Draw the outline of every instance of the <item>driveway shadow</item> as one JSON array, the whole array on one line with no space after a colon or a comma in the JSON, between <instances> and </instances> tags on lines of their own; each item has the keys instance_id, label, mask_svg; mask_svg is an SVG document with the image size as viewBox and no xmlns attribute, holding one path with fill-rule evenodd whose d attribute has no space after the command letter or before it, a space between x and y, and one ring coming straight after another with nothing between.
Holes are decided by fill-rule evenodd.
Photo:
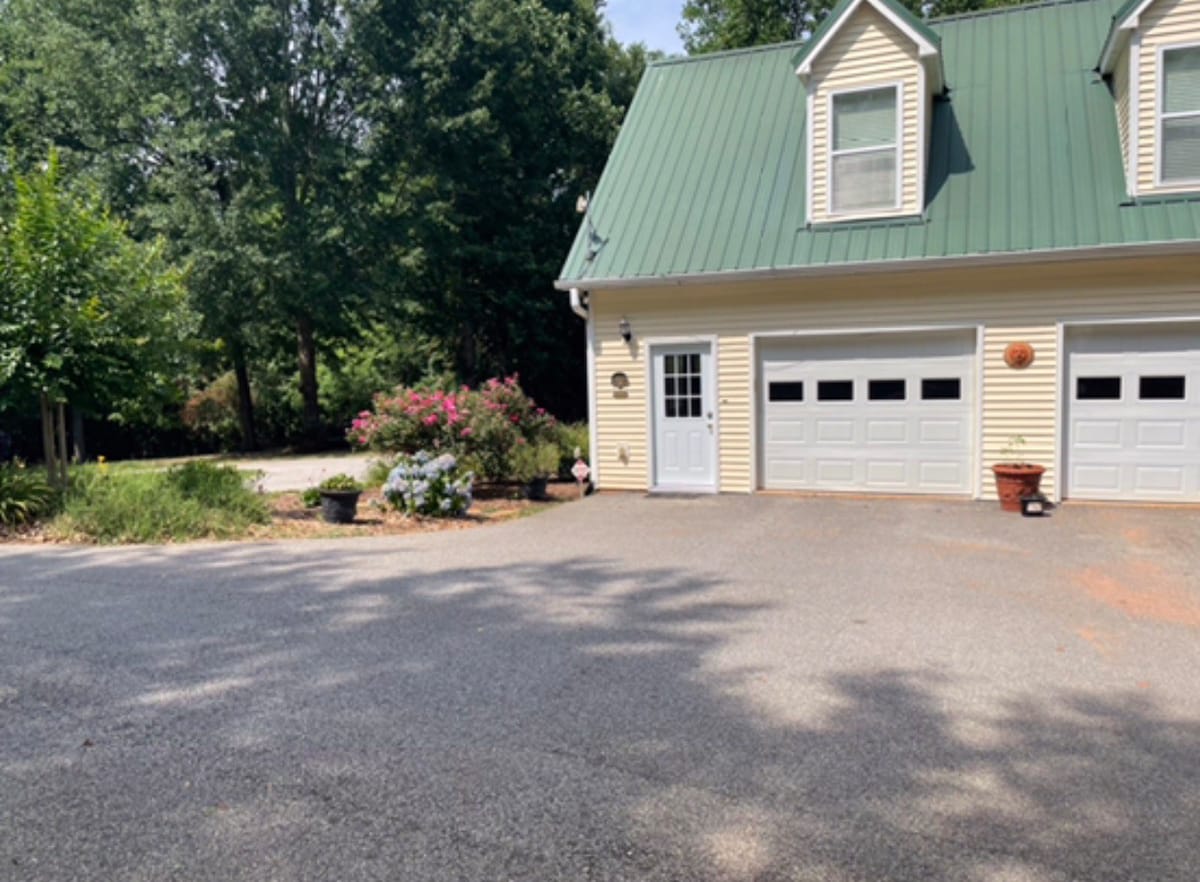
<instances>
[{"instance_id":1,"label":"driveway shadow","mask_svg":"<svg viewBox=\"0 0 1200 882\"><path fill-rule=\"evenodd\" d=\"M201 553L163 550L121 555L57 552L20 561L0 581L0 877L8 879L515 879L860 880L866 882L993 880L1188 880L1200 878L1200 726L1139 692L1029 692L1016 683L1005 698L972 701L969 672L904 664L810 676L790 657L819 653L819 646L764 647L757 665L722 664L731 640L754 641L756 620L779 613L771 604L739 600L722 578L665 566L632 568L602 556L430 569L393 550L382 572L370 552L216 546ZM796 714L778 714L755 696L795 698Z\"/></svg>"}]
</instances>

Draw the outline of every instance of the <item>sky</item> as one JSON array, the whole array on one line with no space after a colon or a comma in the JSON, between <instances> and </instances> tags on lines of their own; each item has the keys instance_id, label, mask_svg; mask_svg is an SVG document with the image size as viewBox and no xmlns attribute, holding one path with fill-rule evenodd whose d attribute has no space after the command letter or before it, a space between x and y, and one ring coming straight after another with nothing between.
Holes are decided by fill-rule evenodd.
<instances>
[{"instance_id":1,"label":"sky","mask_svg":"<svg viewBox=\"0 0 1200 882\"><path fill-rule=\"evenodd\" d=\"M684 51L676 30L684 0L607 0L606 12L616 39L623 44L638 42L645 43L648 48L661 50L669 54L680 54Z\"/></svg>"}]
</instances>

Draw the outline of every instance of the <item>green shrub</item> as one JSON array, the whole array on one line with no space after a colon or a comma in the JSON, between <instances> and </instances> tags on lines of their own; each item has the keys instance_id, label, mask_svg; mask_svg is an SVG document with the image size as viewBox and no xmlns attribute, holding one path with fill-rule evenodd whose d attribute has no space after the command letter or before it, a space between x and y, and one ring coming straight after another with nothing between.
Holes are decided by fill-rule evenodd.
<instances>
[{"instance_id":1,"label":"green shrub","mask_svg":"<svg viewBox=\"0 0 1200 882\"><path fill-rule=\"evenodd\" d=\"M381 487L387 480L396 463L396 457L392 456L374 460L369 464L364 482L367 487Z\"/></svg>"},{"instance_id":2,"label":"green shrub","mask_svg":"<svg viewBox=\"0 0 1200 882\"><path fill-rule=\"evenodd\" d=\"M321 492L319 487L310 487L301 492L301 498L303 505L307 508L315 508L321 506Z\"/></svg>"},{"instance_id":3,"label":"green shrub","mask_svg":"<svg viewBox=\"0 0 1200 882\"><path fill-rule=\"evenodd\" d=\"M563 479L573 479L571 469L578 458L589 462L589 447L590 443L589 428L587 422L560 424L557 428L557 442L559 451L558 476Z\"/></svg>"},{"instance_id":4,"label":"green shrub","mask_svg":"<svg viewBox=\"0 0 1200 882\"><path fill-rule=\"evenodd\" d=\"M559 448L556 444L544 442L540 444L519 444L510 457L511 476L517 481L528 482L538 478L549 478L558 472L560 453Z\"/></svg>"},{"instance_id":5,"label":"green shrub","mask_svg":"<svg viewBox=\"0 0 1200 882\"><path fill-rule=\"evenodd\" d=\"M248 487L247 478L231 466L220 466L207 463L187 463L164 472L108 470L102 467L87 467L76 470L71 488L64 499L62 513L51 523L52 532L63 538L92 540L101 543L178 541L205 538L223 539L241 537L252 525L270 522L269 510L263 498Z\"/></svg>"},{"instance_id":6,"label":"green shrub","mask_svg":"<svg viewBox=\"0 0 1200 882\"><path fill-rule=\"evenodd\" d=\"M44 471L27 469L22 463L0 464L0 526L12 528L28 524L50 511L53 501L53 493L47 482Z\"/></svg>"},{"instance_id":7,"label":"green shrub","mask_svg":"<svg viewBox=\"0 0 1200 882\"><path fill-rule=\"evenodd\" d=\"M358 493L362 492L363 486L358 480L347 474L342 473L330 477L324 480L319 486L319 491L349 493L353 492Z\"/></svg>"}]
</instances>

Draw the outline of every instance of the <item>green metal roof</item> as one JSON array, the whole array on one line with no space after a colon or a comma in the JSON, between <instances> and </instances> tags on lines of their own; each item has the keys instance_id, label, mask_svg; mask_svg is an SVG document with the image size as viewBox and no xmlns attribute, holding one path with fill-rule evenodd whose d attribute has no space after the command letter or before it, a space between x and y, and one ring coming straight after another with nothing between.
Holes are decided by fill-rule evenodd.
<instances>
[{"instance_id":1,"label":"green metal roof","mask_svg":"<svg viewBox=\"0 0 1200 882\"><path fill-rule=\"evenodd\" d=\"M590 204L594 238L584 223L562 271L559 287L652 280L705 274L828 268L876 261L912 261L1199 240L1200 197L1133 201L1127 197L1112 96L1093 68L1117 3L1113 0L1084 0L1005 9L929 22L941 39L949 96L934 103L925 215L885 222L805 225L805 88L794 73L798 44L794 43L660 62L647 70Z\"/></svg>"}]
</instances>

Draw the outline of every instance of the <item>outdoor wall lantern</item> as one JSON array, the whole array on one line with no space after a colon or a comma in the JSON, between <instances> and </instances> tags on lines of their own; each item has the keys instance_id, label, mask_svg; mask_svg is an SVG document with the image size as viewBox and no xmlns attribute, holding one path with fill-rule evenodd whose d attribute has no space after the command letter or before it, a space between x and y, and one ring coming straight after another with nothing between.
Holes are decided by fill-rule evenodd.
<instances>
[{"instance_id":1,"label":"outdoor wall lantern","mask_svg":"<svg viewBox=\"0 0 1200 882\"><path fill-rule=\"evenodd\" d=\"M632 329L628 318L622 317L619 323L618 328L621 338L627 343L631 342L632 338Z\"/></svg>"}]
</instances>

